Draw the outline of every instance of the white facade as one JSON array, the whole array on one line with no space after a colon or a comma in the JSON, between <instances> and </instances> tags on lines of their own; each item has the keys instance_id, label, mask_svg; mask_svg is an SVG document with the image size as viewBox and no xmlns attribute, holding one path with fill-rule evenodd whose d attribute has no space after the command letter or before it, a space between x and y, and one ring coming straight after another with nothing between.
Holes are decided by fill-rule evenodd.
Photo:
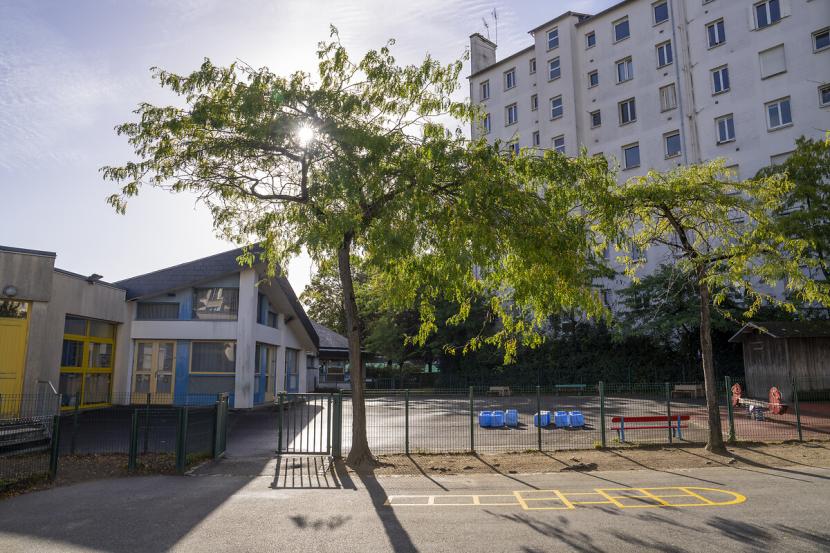
<instances>
[{"instance_id":1,"label":"white facade","mask_svg":"<svg viewBox=\"0 0 830 553\"><path fill-rule=\"evenodd\" d=\"M471 99L489 114L489 132L480 125L472 127L473 138L486 135L489 142L501 141L511 147L563 148L566 155L577 155L582 147L619 165L621 180L644 174L650 169L667 170L679 165L723 157L740 178L752 178L759 169L786 158L799 136L822 138L830 127L830 47L824 46L830 23L830 0L625 0L595 15L568 12L530 31L532 46L496 62L496 45L475 33L471 38L472 73L469 78ZM674 86L676 102L661 104L661 88ZM660 252L648 252L647 272L664 260ZM620 103L633 99L635 115L630 122L623 119L631 113ZM617 36L614 25L627 21L628 37ZM516 104L518 121L507 121L507 108ZM514 87L507 89L505 75L515 70ZM551 60L558 60L558 76L549 74ZM552 113L551 100L561 98L561 107ZM710 44L709 24L716 43ZM626 164L625 148L630 148L629 159ZM785 101L770 109L770 102ZM718 136L719 118L723 134ZM489 87L489 99L482 93Z\"/></svg>"}]
</instances>

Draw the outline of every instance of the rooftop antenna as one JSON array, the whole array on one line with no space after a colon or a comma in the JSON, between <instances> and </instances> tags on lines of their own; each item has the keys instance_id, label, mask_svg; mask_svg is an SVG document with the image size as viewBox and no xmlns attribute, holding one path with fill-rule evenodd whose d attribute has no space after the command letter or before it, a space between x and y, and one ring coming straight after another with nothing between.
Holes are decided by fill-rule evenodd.
<instances>
[{"instance_id":1,"label":"rooftop antenna","mask_svg":"<svg viewBox=\"0 0 830 553\"><path fill-rule=\"evenodd\" d=\"M482 21L486 31L487 39L490 40L489 24L485 18L482 18Z\"/></svg>"},{"instance_id":2,"label":"rooftop antenna","mask_svg":"<svg viewBox=\"0 0 830 553\"><path fill-rule=\"evenodd\" d=\"M498 44L498 17L496 8L493 8L492 12L493 20L494 18L495 34L495 43Z\"/></svg>"}]
</instances>

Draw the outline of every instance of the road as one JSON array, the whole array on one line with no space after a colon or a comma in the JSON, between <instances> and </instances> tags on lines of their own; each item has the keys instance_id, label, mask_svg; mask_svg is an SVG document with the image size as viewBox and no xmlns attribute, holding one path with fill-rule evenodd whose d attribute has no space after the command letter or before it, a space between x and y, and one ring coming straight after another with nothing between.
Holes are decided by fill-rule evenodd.
<instances>
[{"instance_id":1,"label":"road","mask_svg":"<svg viewBox=\"0 0 830 553\"><path fill-rule=\"evenodd\" d=\"M356 552L409 551L432 552L517 552L568 551L591 552L660 551L827 551L830 547L830 527L826 524L830 493L830 470L803 466L775 469L751 467L543 474L532 475L408 476L375 477L345 472L341 466L326 472L323 459L277 461L263 457L233 458L203 467L190 477L150 476L97 481L28 494L0 502L0 552L126 552L287 551Z\"/></svg>"}]
</instances>

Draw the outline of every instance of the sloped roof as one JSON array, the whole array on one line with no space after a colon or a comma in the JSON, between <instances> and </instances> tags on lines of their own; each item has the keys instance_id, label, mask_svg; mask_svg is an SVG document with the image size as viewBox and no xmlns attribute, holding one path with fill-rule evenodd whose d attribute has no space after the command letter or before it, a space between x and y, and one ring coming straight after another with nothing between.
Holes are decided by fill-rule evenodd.
<instances>
[{"instance_id":1,"label":"sloped roof","mask_svg":"<svg viewBox=\"0 0 830 553\"><path fill-rule=\"evenodd\" d=\"M241 272L244 268L236 259L245 252L243 247L155 271L116 282L115 286L126 290L126 300L133 300L161 294ZM275 279L316 347L319 347L319 337L289 282L284 276L277 276ZM255 255L262 251L256 244L250 251Z\"/></svg>"},{"instance_id":2,"label":"sloped roof","mask_svg":"<svg viewBox=\"0 0 830 553\"><path fill-rule=\"evenodd\" d=\"M344 336L325 326L316 321L310 320L319 338L319 349L338 350L348 350L348 339Z\"/></svg>"},{"instance_id":3,"label":"sloped roof","mask_svg":"<svg viewBox=\"0 0 830 553\"><path fill-rule=\"evenodd\" d=\"M728 340L731 342L741 342L744 336L760 332L776 339L787 338L803 338L830 337L830 321L781 321L779 322L765 322L749 323L745 325L733 336Z\"/></svg>"}]
</instances>

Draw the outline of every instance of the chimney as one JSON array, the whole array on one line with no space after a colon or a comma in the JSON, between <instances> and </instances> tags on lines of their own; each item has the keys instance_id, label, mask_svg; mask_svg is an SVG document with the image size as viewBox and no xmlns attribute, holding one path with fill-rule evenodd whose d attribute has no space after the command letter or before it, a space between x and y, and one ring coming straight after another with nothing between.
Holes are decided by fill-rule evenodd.
<instances>
[{"instance_id":1,"label":"chimney","mask_svg":"<svg viewBox=\"0 0 830 553\"><path fill-rule=\"evenodd\" d=\"M496 51L497 45L480 34L476 33L470 36L471 71L474 74L492 65L496 62Z\"/></svg>"}]
</instances>

